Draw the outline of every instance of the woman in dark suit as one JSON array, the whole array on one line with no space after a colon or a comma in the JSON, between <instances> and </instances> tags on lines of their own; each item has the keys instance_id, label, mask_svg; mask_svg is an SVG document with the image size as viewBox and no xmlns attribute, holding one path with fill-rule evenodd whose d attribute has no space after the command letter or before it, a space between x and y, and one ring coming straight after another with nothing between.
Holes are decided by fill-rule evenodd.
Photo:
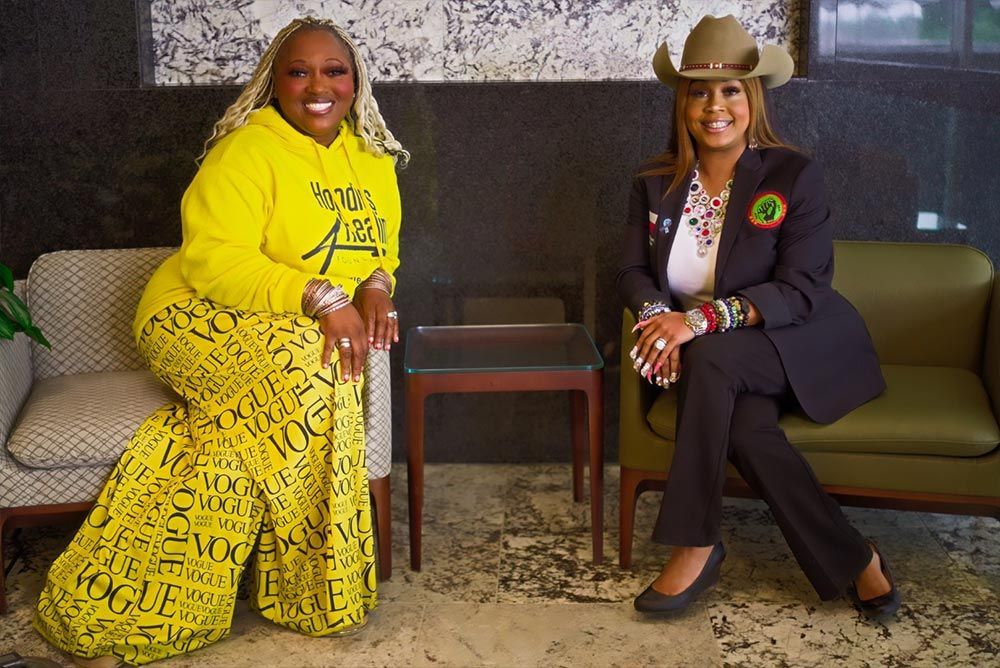
<instances>
[{"instance_id":1,"label":"woman in dark suit","mask_svg":"<svg viewBox=\"0 0 1000 668\"><path fill-rule=\"evenodd\" d=\"M778 46L765 46L762 51L733 17L704 17L686 40L680 68L674 68L664 43L652 61L659 79L677 91L670 150L647 165L633 185L622 266L617 278L618 291L639 320L633 357L636 371L651 383L678 392L676 447L653 539L674 548L660 575L634 602L640 612L679 611L716 582L725 553L720 537L721 500L727 458L771 508L800 566L823 600L849 593L862 610L873 615L893 613L901 602L884 558L849 523L777 424L782 408L795 401L816 422L832 422L880 393L885 386L866 326L854 308L831 287L833 268L832 228L818 164L779 141L768 120L765 90L786 83L794 70L790 56Z\"/></svg>"}]
</instances>

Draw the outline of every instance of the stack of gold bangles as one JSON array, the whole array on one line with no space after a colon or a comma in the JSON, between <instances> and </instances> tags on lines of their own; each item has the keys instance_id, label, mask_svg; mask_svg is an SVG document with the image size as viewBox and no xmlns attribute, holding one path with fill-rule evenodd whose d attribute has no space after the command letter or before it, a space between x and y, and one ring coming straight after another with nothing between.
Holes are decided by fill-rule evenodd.
<instances>
[{"instance_id":1,"label":"stack of gold bangles","mask_svg":"<svg viewBox=\"0 0 1000 668\"><path fill-rule=\"evenodd\" d=\"M348 296L341 286L332 284L326 279L312 279L306 284L302 298L302 309L305 314L318 318L344 307L350 303Z\"/></svg>"},{"instance_id":2,"label":"stack of gold bangles","mask_svg":"<svg viewBox=\"0 0 1000 668\"><path fill-rule=\"evenodd\" d=\"M358 286L359 289L373 288L382 290L388 294L392 293L392 281L390 276L382 268L376 268L369 277Z\"/></svg>"}]
</instances>

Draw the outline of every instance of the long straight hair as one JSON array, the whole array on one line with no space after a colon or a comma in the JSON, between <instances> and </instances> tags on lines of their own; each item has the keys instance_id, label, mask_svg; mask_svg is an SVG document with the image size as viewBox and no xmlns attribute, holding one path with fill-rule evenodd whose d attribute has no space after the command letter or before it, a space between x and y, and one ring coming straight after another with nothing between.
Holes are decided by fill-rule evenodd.
<instances>
[{"instance_id":1,"label":"long straight hair","mask_svg":"<svg viewBox=\"0 0 1000 668\"><path fill-rule=\"evenodd\" d=\"M680 187L694 168L697 161L697 151L693 140L684 120L689 91L693 80L681 78L676 88L674 108L670 123L670 140L667 151L653 158L650 162L650 168L642 172L641 176L654 176L658 175L671 176L672 179L664 195ZM774 129L770 120L769 103L766 90L758 77L741 80L748 103L750 114L747 136L748 144L755 144L759 148L769 148L778 147L798 150L780 139Z\"/></svg>"},{"instance_id":2,"label":"long straight hair","mask_svg":"<svg viewBox=\"0 0 1000 668\"><path fill-rule=\"evenodd\" d=\"M358 48L349 35L339 26L332 21L311 17L303 17L292 21L278 33L264 52L249 82L244 88L237 99L214 125L213 134L205 143L203 152L199 160L205 156L209 149L234 130L246 124L252 112L270 104L274 96L274 62L284 42L299 30L324 30L334 35L347 49L351 58L356 96L347 117L355 133L363 139L367 151L377 156L390 154L401 168L408 162L410 155L388 129L374 97L367 69Z\"/></svg>"}]
</instances>

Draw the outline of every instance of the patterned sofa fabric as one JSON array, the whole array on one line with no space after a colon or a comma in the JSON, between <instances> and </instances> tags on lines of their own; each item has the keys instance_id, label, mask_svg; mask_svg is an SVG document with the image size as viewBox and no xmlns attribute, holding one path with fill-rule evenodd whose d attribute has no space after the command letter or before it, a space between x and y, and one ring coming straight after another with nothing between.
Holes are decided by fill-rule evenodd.
<instances>
[{"instance_id":1,"label":"patterned sofa fabric","mask_svg":"<svg viewBox=\"0 0 1000 668\"><path fill-rule=\"evenodd\" d=\"M15 287L25 296L34 319L52 344L51 351L31 343L23 335L0 344L0 508L7 508L92 501L137 427L156 409L178 397L145 368L132 339L131 324L141 291L152 272L175 248L148 248L142 249L63 251L42 255L32 266L26 286L22 281ZM367 457L370 479L387 477L391 468L391 411L389 354L385 351L373 351L366 364L364 391ZM65 285L73 284L72 299L66 300Z\"/></svg>"}]
</instances>

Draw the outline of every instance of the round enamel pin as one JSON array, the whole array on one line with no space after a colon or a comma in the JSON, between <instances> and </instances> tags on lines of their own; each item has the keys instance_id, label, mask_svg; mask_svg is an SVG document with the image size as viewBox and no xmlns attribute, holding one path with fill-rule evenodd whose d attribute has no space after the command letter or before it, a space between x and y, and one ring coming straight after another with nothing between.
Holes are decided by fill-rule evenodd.
<instances>
[{"instance_id":1,"label":"round enamel pin","mask_svg":"<svg viewBox=\"0 0 1000 668\"><path fill-rule=\"evenodd\" d=\"M771 191L759 194L748 207L747 216L751 224L759 228L768 229L779 226L786 216L788 207L786 199L779 193Z\"/></svg>"}]
</instances>

